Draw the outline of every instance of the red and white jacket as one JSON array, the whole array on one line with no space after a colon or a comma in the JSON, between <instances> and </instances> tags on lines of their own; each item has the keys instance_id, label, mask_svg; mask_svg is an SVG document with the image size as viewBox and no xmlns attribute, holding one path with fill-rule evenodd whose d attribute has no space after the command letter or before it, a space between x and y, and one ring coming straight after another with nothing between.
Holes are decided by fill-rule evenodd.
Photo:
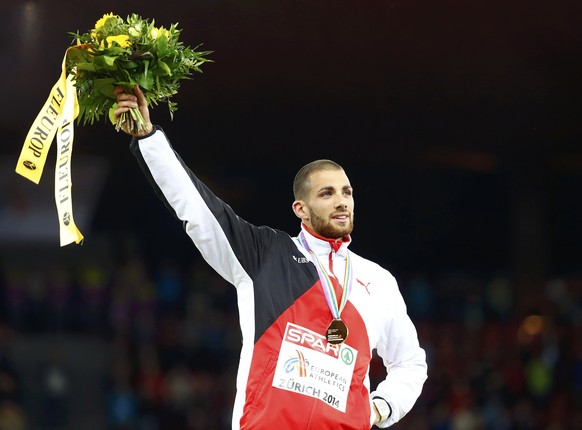
<instances>
[{"instance_id":1,"label":"red and white jacket","mask_svg":"<svg viewBox=\"0 0 582 430\"><path fill-rule=\"evenodd\" d=\"M232 422L233 429L346 429L369 430L375 417L371 397L381 397L387 401L392 411L390 416L379 424L383 429L400 420L412 407L419 395L427 375L426 358L394 278L388 271L350 251L353 271L353 288L341 316L351 332L342 345L329 345L323 336L332 318L315 266L298 240L281 231L263 226L258 227L242 219L225 203L214 195L187 167L171 146L163 131L159 129L146 137L132 140L131 149L159 197L183 224L185 230L209 265L236 288L243 341L236 384L237 389ZM344 263L350 242L349 237L335 251L325 239L317 237L304 230L309 247L339 279L343 280ZM369 376L370 359L375 348L387 368L387 377L371 392Z\"/></svg>"}]
</instances>

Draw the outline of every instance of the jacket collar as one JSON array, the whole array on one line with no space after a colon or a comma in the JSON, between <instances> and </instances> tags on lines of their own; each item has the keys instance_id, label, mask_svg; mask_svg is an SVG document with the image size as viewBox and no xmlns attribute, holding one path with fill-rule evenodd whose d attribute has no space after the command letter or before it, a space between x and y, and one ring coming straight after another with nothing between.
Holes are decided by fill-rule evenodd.
<instances>
[{"instance_id":1,"label":"jacket collar","mask_svg":"<svg viewBox=\"0 0 582 430\"><path fill-rule=\"evenodd\" d=\"M335 240L323 237L310 230L302 222L301 228L304 233L305 240L312 251L319 256L328 256L332 251L337 253L337 255L344 257L346 256L348 247L351 242L351 236L348 235L341 239Z\"/></svg>"}]
</instances>

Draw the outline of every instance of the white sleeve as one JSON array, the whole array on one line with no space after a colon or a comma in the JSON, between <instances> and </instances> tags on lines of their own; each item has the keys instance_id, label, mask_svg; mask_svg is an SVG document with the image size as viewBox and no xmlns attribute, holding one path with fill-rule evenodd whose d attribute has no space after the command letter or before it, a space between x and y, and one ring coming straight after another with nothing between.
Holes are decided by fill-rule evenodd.
<instances>
[{"instance_id":1,"label":"white sleeve","mask_svg":"<svg viewBox=\"0 0 582 430\"><path fill-rule=\"evenodd\" d=\"M406 305L396 285L391 291L390 299L393 305L394 316L387 321L377 346L377 352L382 359L387 371L387 376L371 394L371 398L380 397L387 401L392 411L389 417L376 425L381 428L386 428L397 422L410 411L420 394L424 383L427 378L427 367L425 351L420 347L416 330L406 311ZM397 283L392 276L391 281L395 284Z\"/></svg>"},{"instance_id":2,"label":"white sleeve","mask_svg":"<svg viewBox=\"0 0 582 430\"><path fill-rule=\"evenodd\" d=\"M260 270L260 264L268 254L272 236L272 229L254 226L236 215L232 208L212 193L196 176L173 149L165 134L160 128L153 133L141 139L133 139L130 148L155 192L172 214L182 222L185 231L199 250L206 261L225 279L237 287L246 283Z\"/></svg>"}]
</instances>

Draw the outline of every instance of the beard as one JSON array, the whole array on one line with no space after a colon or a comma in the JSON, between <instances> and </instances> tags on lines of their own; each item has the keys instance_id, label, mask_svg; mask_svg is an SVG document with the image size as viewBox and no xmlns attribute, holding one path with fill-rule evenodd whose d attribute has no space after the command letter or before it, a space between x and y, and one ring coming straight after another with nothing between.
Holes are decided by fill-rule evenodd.
<instances>
[{"instance_id":1,"label":"beard","mask_svg":"<svg viewBox=\"0 0 582 430\"><path fill-rule=\"evenodd\" d=\"M344 227L340 227L332 224L331 220L321 217L317 214L310 207L310 221L315 233L323 237L331 239L340 239L348 235L352 232L354 224L353 219L353 213L350 214L349 218L349 222Z\"/></svg>"}]
</instances>

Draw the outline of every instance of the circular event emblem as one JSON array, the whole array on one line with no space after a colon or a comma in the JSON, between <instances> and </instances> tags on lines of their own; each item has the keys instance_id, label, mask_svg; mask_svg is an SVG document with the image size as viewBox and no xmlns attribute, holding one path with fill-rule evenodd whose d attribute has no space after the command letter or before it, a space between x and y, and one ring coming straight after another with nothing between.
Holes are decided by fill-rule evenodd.
<instances>
[{"instance_id":1,"label":"circular event emblem","mask_svg":"<svg viewBox=\"0 0 582 430\"><path fill-rule=\"evenodd\" d=\"M70 222L70 214L69 212L65 212L63 216L63 222L65 226L68 226Z\"/></svg>"},{"instance_id":2,"label":"circular event emblem","mask_svg":"<svg viewBox=\"0 0 582 430\"><path fill-rule=\"evenodd\" d=\"M340 319L333 319L326 331L326 336L328 343L333 344L340 344L346 341L349 332L347 327L344 322Z\"/></svg>"},{"instance_id":3,"label":"circular event emblem","mask_svg":"<svg viewBox=\"0 0 582 430\"><path fill-rule=\"evenodd\" d=\"M33 162L29 160L24 160L23 163L24 166L28 169L33 171L36 170L36 164Z\"/></svg>"},{"instance_id":4,"label":"circular event emblem","mask_svg":"<svg viewBox=\"0 0 582 430\"><path fill-rule=\"evenodd\" d=\"M345 346L342 348L341 355L340 353L343 362L348 366L352 364L354 360L354 354L351 348Z\"/></svg>"}]
</instances>

